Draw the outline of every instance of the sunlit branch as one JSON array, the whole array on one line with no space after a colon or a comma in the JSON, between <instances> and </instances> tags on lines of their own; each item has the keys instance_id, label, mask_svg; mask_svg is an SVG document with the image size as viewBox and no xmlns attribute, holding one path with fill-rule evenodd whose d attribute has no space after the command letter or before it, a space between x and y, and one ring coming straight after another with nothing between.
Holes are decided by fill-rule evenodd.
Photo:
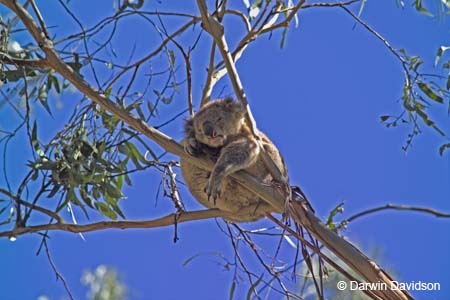
<instances>
[{"instance_id":1,"label":"sunlit branch","mask_svg":"<svg viewBox=\"0 0 450 300\"><path fill-rule=\"evenodd\" d=\"M105 221L87 224L76 224L58 223L52 224L32 225L25 227L16 228L12 230L0 232L0 237L16 237L24 234L45 231L65 231L75 233L83 233L109 229L128 229L132 228L137 229L155 228L173 225L177 223L181 223L189 221L199 220L229 216L229 213L224 212L217 209L209 209L207 210L202 210L177 213L173 213L157 219L137 221Z\"/></svg>"}]
</instances>

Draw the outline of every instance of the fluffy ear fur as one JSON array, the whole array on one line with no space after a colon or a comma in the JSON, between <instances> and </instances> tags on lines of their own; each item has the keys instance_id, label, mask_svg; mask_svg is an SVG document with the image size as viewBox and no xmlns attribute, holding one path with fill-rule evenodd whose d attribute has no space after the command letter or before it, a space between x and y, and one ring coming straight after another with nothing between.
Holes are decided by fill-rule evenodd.
<instances>
[{"instance_id":1,"label":"fluffy ear fur","mask_svg":"<svg viewBox=\"0 0 450 300\"><path fill-rule=\"evenodd\" d=\"M190 119L186 120L184 126L185 134L189 135L190 134L194 131L194 124L192 116Z\"/></svg>"},{"instance_id":2,"label":"fluffy ear fur","mask_svg":"<svg viewBox=\"0 0 450 300\"><path fill-rule=\"evenodd\" d=\"M243 105L239 102L235 101L234 100L231 96L227 97L222 100L225 105L226 108L230 111L238 112L240 115L245 114L245 109ZM235 109L238 108L238 110Z\"/></svg>"},{"instance_id":3,"label":"fluffy ear fur","mask_svg":"<svg viewBox=\"0 0 450 300\"><path fill-rule=\"evenodd\" d=\"M224 98L222 101L228 106L232 106L235 102L232 97L229 96L229 97Z\"/></svg>"}]
</instances>

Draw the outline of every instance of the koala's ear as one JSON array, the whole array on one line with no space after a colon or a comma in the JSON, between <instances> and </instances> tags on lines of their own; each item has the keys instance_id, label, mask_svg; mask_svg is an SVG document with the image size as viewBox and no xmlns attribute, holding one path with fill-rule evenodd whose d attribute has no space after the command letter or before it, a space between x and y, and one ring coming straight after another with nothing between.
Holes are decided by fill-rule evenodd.
<instances>
[{"instance_id":1,"label":"koala's ear","mask_svg":"<svg viewBox=\"0 0 450 300\"><path fill-rule=\"evenodd\" d=\"M226 105L230 105L228 106L234 105L235 102L234 101L232 97L229 96L225 98L224 97L223 101Z\"/></svg>"},{"instance_id":2,"label":"koala's ear","mask_svg":"<svg viewBox=\"0 0 450 300\"><path fill-rule=\"evenodd\" d=\"M246 109L242 103L241 102L237 102L233 101L233 103L234 111L235 111L240 114L243 115L245 115L246 111Z\"/></svg>"},{"instance_id":3,"label":"koala's ear","mask_svg":"<svg viewBox=\"0 0 450 300\"><path fill-rule=\"evenodd\" d=\"M222 102L224 105L225 109L229 111L233 111L235 109L236 103L233 99L232 97L226 97L226 98L222 100Z\"/></svg>"},{"instance_id":4,"label":"koala's ear","mask_svg":"<svg viewBox=\"0 0 450 300\"><path fill-rule=\"evenodd\" d=\"M245 109L241 103L239 102L233 101L235 100L231 97L226 97L226 98L222 100L225 105L225 106L229 111L241 113L245 113Z\"/></svg>"}]
</instances>

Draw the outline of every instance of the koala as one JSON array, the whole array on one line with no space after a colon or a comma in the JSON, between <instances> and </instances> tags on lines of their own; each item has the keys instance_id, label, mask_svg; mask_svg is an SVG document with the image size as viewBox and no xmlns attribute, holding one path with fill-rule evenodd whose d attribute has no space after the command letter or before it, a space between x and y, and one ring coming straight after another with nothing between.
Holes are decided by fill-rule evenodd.
<instances>
[{"instance_id":1,"label":"koala","mask_svg":"<svg viewBox=\"0 0 450 300\"><path fill-rule=\"evenodd\" d=\"M263 217L268 212L275 212L274 208L265 202L256 195L245 188L228 175L240 170L245 170L264 183L271 184L272 178L264 163L257 141L245 121L245 109L231 98L213 100L205 105L191 118L185 123L185 132L186 136L183 143L186 152L191 155L199 157L204 157L214 162L214 169L210 172L197 167L182 159L181 160L181 170L186 184L193 196L203 205L209 208L215 208L232 213L234 217L228 217L227 220L233 222L248 222L255 221ZM287 170L284 162L277 148L261 131L260 135L265 149L282 173L287 179Z\"/></svg>"}]
</instances>

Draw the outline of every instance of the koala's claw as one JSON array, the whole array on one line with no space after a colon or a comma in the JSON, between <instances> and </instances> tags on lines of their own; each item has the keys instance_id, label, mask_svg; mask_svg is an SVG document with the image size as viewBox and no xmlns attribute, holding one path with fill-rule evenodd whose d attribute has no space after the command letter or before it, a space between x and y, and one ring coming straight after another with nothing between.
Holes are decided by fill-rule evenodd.
<instances>
[{"instance_id":1,"label":"koala's claw","mask_svg":"<svg viewBox=\"0 0 450 300\"><path fill-rule=\"evenodd\" d=\"M207 195L208 200L209 202L211 197L213 200L214 205L216 205L216 201L219 197L220 199L221 191L221 186L220 182L209 180L207 185L204 191Z\"/></svg>"},{"instance_id":2,"label":"koala's claw","mask_svg":"<svg viewBox=\"0 0 450 300\"><path fill-rule=\"evenodd\" d=\"M200 153L200 149L198 141L194 138L189 138L185 141L184 146L184 151L192 156L198 156Z\"/></svg>"}]
</instances>

